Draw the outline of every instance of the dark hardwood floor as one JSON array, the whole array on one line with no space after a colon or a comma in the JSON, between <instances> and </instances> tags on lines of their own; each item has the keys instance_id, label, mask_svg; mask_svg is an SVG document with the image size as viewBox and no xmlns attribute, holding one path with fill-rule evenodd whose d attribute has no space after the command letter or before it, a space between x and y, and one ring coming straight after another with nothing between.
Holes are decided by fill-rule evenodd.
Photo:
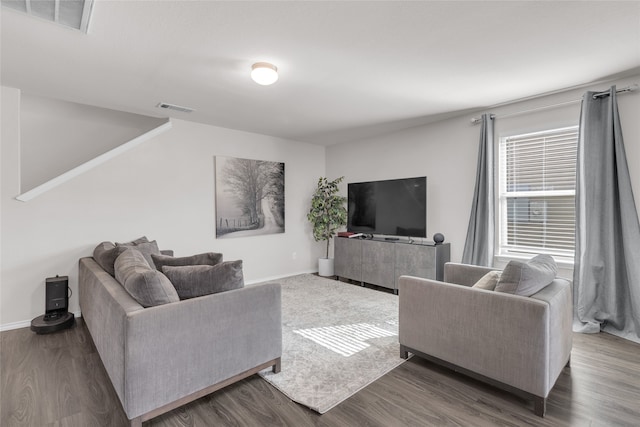
<instances>
[{"instance_id":1,"label":"dark hardwood floor","mask_svg":"<svg viewBox=\"0 0 640 427\"><path fill-rule=\"evenodd\" d=\"M465 426L640 426L640 345L607 334L589 335L575 334L571 368L565 368L549 397L546 417L542 419L532 413L533 404L415 357L322 416L294 403L258 376L254 376L144 424L148 426L381 426L437 426L442 425ZM80 318L72 329L49 335L36 335L27 328L0 333L1 426L79 426L125 426L127 421L83 322Z\"/></svg>"}]
</instances>

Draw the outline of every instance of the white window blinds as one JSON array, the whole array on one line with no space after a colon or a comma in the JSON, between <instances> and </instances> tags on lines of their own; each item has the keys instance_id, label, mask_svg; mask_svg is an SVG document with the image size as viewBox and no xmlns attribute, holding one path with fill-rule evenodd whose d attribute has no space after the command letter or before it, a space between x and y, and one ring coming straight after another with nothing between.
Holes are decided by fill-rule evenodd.
<instances>
[{"instance_id":1,"label":"white window blinds","mask_svg":"<svg viewBox=\"0 0 640 427\"><path fill-rule=\"evenodd\" d=\"M572 260L574 251L575 235L575 191L578 126L567 128L501 138L499 150L499 236L498 255L521 255L544 253Z\"/></svg>"}]
</instances>

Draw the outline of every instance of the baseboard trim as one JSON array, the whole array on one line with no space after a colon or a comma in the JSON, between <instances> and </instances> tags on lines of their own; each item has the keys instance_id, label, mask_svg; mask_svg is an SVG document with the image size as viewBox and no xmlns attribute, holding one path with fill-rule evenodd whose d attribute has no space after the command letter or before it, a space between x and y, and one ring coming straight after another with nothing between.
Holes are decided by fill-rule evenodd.
<instances>
[{"instance_id":1,"label":"baseboard trim","mask_svg":"<svg viewBox=\"0 0 640 427\"><path fill-rule=\"evenodd\" d=\"M0 325L0 332L2 332L17 329L28 327L30 327L32 319L28 319L30 320L25 320L21 321L8 323L3 325ZM76 318L82 317L81 315L81 311L77 311L73 313Z\"/></svg>"}]
</instances>

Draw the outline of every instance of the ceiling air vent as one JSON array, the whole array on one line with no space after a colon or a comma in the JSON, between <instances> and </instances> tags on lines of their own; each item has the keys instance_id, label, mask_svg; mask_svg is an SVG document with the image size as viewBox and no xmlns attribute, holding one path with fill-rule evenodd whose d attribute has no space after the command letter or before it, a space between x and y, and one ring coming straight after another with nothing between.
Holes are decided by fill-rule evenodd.
<instances>
[{"instance_id":1,"label":"ceiling air vent","mask_svg":"<svg viewBox=\"0 0 640 427\"><path fill-rule=\"evenodd\" d=\"M173 110L186 113L190 113L196 110L193 109L188 107L180 106L173 104L171 104L162 102L157 105L158 108Z\"/></svg>"},{"instance_id":2,"label":"ceiling air vent","mask_svg":"<svg viewBox=\"0 0 640 427\"><path fill-rule=\"evenodd\" d=\"M31 16L53 22L60 25L87 33L91 13L94 0L77 0L73 1L59 0L1 0L2 6L25 13Z\"/></svg>"}]
</instances>

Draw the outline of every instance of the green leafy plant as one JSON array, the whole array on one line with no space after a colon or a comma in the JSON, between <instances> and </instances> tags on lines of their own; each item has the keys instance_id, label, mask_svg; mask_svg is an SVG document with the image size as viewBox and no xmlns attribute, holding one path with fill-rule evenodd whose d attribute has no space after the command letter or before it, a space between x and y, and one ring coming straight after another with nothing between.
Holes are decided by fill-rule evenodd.
<instances>
[{"instance_id":1,"label":"green leafy plant","mask_svg":"<svg viewBox=\"0 0 640 427\"><path fill-rule=\"evenodd\" d=\"M311 200L311 207L307 217L313 226L313 236L316 241L326 241L326 258L329 258L329 248L330 240L339 228L347 224L347 211L345 207L346 198L338 195L339 190L338 185L345 177L341 177L331 181L324 177L319 178L317 188Z\"/></svg>"}]
</instances>

